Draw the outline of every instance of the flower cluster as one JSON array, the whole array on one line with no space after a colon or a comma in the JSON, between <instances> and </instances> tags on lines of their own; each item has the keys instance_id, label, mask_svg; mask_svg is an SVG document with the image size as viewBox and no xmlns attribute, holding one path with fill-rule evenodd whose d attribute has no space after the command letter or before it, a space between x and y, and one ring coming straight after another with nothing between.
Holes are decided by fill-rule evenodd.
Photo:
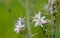
<instances>
[{"instance_id":1,"label":"flower cluster","mask_svg":"<svg viewBox=\"0 0 60 38\"><path fill-rule=\"evenodd\" d=\"M35 22L35 27L39 25L43 28L43 24L46 24L47 22L47 20L45 20L45 16L41 16L41 12L39 11L40 12L36 14L33 18L32 22ZM15 27L14 31L18 33L20 33L18 32L24 30L25 26L25 22L23 18L19 18L19 19L15 25Z\"/></svg>"},{"instance_id":2,"label":"flower cluster","mask_svg":"<svg viewBox=\"0 0 60 38\"><path fill-rule=\"evenodd\" d=\"M25 26L24 21L24 19L23 18L19 18L19 19L15 25L15 27L14 32L15 30L18 34L19 32L19 31L23 30Z\"/></svg>"},{"instance_id":3,"label":"flower cluster","mask_svg":"<svg viewBox=\"0 0 60 38\"><path fill-rule=\"evenodd\" d=\"M41 25L40 26L43 27L42 23L43 24L47 23L47 20L43 20L45 19L45 16L41 17L41 14L39 10L39 14L38 12L34 17L33 22L35 21L35 26Z\"/></svg>"}]
</instances>

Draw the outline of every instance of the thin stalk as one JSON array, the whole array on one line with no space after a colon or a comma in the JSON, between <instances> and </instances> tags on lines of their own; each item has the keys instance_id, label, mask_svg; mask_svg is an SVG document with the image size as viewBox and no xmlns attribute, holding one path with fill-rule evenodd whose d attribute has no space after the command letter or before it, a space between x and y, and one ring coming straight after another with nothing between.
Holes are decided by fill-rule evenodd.
<instances>
[{"instance_id":1,"label":"thin stalk","mask_svg":"<svg viewBox=\"0 0 60 38\"><path fill-rule=\"evenodd\" d=\"M28 37L26 38L32 38L30 37L32 33L31 30L30 18L30 13L29 6L29 2L30 1L26 0L26 15L27 19L26 17L27 25Z\"/></svg>"},{"instance_id":2,"label":"thin stalk","mask_svg":"<svg viewBox=\"0 0 60 38\"><path fill-rule=\"evenodd\" d=\"M55 34L56 24L55 16L57 16L53 14L55 14L54 9L55 11L54 6L55 5L53 5L55 1L56 0L50 0L50 8L51 18L52 30L51 38L55 38Z\"/></svg>"},{"instance_id":3,"label":"thin stalk","mask_svg":"<svg viewBox=\"0 0 60 38\"><path fill-rule=\"evenodd\" d=\"M51 15L51 19L52 27L52 31L51 38L55 38L55 31L56 25L56 21L54 20L55 16Z\"/></svg>"}]
</instances>

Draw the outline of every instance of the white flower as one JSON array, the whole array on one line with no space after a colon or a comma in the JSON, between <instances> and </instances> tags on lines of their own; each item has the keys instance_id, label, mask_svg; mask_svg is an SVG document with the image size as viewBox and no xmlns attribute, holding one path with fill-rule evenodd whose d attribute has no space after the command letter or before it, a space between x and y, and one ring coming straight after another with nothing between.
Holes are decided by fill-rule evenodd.
<instances>
[{"instance_id":1,"label":"white flower","mask_svg":"<svg viewBox=\"0 0 60 38\"><path fill-rule=\"evenodd\" d=\"M47 23L47 20L43 20L45 19L45 16L41 17L41 14L39 10L39 14L38 12L34 17L33 22L35 21L35 26L41 25L40 26L43 27L42 23L43 24Z\"/></svg>"},{"instance_id":2,"label":"white flower","mask_svg":"<svg viewBox=\"0 0 60 38\"><path fill-rule=\"evenodd\" d=\"M50 8L51 8L49 4L48 2L48 4L44 3L42 7L44 8L42 9L46 11L44 12L50 13Z\"/></svg>"},{"instance_id":3,"label":"white flower","mask_svg":"<svg viewBox=\"0 0 60 38\"><path fill-rule=\"evenodd\" d=\"M15 27L14 32L15 30L18 34L19 32L19 31L23 30L23 29L25 25L24 23L24 19L20 18L19 19L16 24Z\"/></svg>"}]
</instances>

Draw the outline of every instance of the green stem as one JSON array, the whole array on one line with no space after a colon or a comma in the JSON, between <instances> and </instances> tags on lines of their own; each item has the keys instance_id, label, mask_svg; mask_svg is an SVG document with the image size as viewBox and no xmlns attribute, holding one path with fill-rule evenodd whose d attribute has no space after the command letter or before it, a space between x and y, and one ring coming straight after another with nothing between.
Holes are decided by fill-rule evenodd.
<instances>
[{"instance_id":1,"label":"green stem","mask_svg":"<svg viewBox=\"0 0 60 38\"><path fill-rule=\"evenodd\" d=\"M30 13L29 6L29 2L30 1L26 0L26 15L27 19L26 17L27 24L27 28L28 34L28 38L32 38L30 37L32 33L31 30L30 18Z\"/></svg>"},{"instance_id":2,"label":"green stem","mask_svg":"<svg viewBox=\"0 0 60 38\"><path fill-rule=\"evenodd\" d=\"M56 25L55 16L57 16L53 14L55 14L54 9L55 11L54 6L55 5L53 5L55 1L55 0L52 1L53 0L49 0L51 1L50 7L51 18L52 30L51 38L55 38L55 33ZM53 3L52 4L52 2L53 2Z\"/></svg>"}]
</instances>

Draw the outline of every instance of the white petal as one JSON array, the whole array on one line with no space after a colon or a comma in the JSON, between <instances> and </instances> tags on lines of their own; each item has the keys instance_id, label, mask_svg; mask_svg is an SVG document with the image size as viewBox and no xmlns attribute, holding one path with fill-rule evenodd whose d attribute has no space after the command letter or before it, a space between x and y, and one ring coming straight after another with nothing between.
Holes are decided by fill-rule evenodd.
<instances>
[{"instance_id":1,"label":"white petal","mask_svg":"<svg viewBox=\"0 0 60 38\"><path fill-rule=\"evenodd\" d=\"M18 35L19 31L19 30L16 31Z\"/></svg>"},{"instance_id":2,"label":"white petal","mask_svg":"<svg viewBox=\"0 0 60 38\"><path fill-rule=\"evenodd\" d=\"M15 27L14 31L18 31L20 29L16 28Z\"/></svg>"},{"instance_id":3,"label":"white petal","mask_svg":"<svg viewBox=\"0 0 60 38\"><path fill-rule=\"evenodd\" d=\"M20 23L21 22L24 22L24 19L23 18L19 18Z\"/></svg>"},{"instance_id":4,"label":"white petal","mask_svg":"<svg viewBox=\"0 0 60 38\"><path fill-rule=\"evenodd\" d=\"M43 24L47 23L47 20L41 20L41 21Z\"/></svg>"},{"instance_id":5,"label":"white petal","mask_svg":"<svg viewBox=\"0 0 60 38\"><path fill-rule=\"evenodd\" d=\"M35 25L35 27L39 25L39 22L36 22Z\"/></svg>"},{"instance_id":6,"label":"white petal","mask_svg":"<svg viewBox=\"0 0 60 38\"><path fill-rule=\"evenodd\" d=\"M20 27L18 26L20 25L16 25L16 28Z\"/></svg>"},{"instance_id":7,"label":"white petal","mask_svg":"<svg viewBox=\"0 0 60 38\"><path fill-rule=\"evenodd\" d=\"M41 14L41 12L39 11L40 16Z\"/></svg>"},{"instance_id":8,"label":"white petal","mask_svg":"<svg viewBox=\"0 0 60 38\"><path fill-rule=\"evenodd\" d=\"M18 21L18 25L21 25L21 21Z\"/></svg>"},{"instance_id":9,"label":"white petal","mask_svg":"<svg viewBox=\"0 0 60 38\"><path fill-rule=\"evenodd\" d=\"M44 16L40 19L42 20L46 17Z\"/></svg>"},{"instance_id":10,"label":"white petal","mask_svg":"<svg viewBox=\"0 0 60 38\"><path fill-rule=\"evenodd\" d=\"M39 19L35 19L32 21L37 21Z\"/></svg>"},{"instance_id":11,"label":"white petal","mask_svg":"<svg viewBox=\"0 0 60 38\"><path fill-rule=\"evenodd\" d=\"M14 31L18 33L17 34L19 33L20 29L19 28L15 28Z\"/></svg>"},{"instance_id":12,"label":"white petal","mask_svg":"<svg viewBox=\"0 0 60 38\"><path fill-rule=\"evenodd\" d=\"M41 27L44 27L42 26L44 25L40 24Z\"/></svg>"},{"instance_id":13,"label":"white petal","mask_svg":"<svg viewBox=\"0 0 60 38\"><path fill-rule=\"evenodd\" d=\"M40 13L37 13L34 18L39 19L40 19Z\"/></svg>"},{"instance_id":14,"label":"white petal","mask_svg":"<svg viewBox=\"0 0 60 38\"><path fill-rule=\"evenodd\" d=\"M40 18L40 14L39 13L36 15L39 20Z\"/></svg>"},{"instance_id":15,"label":"white petal","mask_svg":"<svg viewBox=\"0 0 60 38\"><path fill-rule=\"evenodd\" d=\"M21 28L22 28L26 25L22 25Z\"/></svg>"}]
</instances>

